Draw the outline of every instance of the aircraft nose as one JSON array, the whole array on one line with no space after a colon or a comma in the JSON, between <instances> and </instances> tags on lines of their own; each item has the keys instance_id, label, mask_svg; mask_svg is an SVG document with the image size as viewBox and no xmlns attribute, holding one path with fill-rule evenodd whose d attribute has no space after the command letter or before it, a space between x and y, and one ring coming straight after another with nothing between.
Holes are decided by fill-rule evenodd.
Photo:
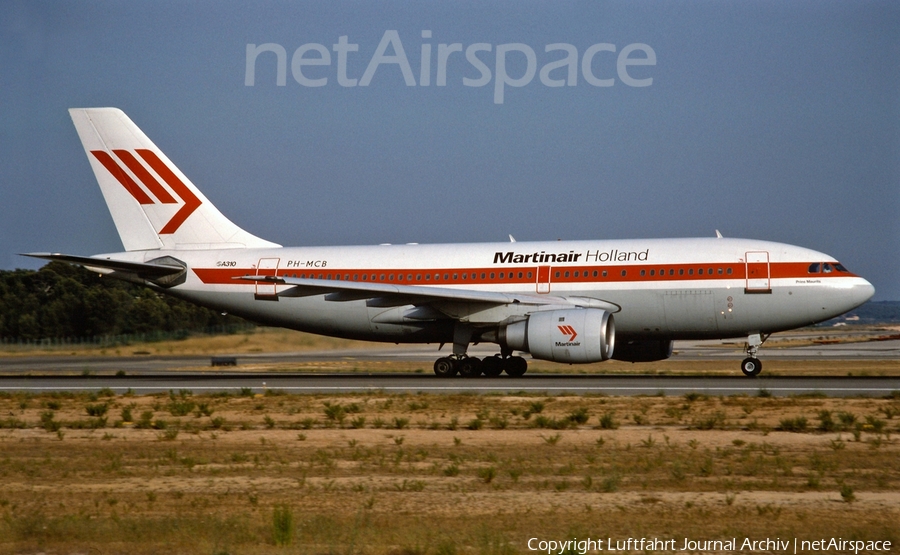
<instances>
[{"instance_id":1,"label":"aircraft nose","mask_svg":"<svg viewBox=\"0 0 900 555\"><path fill-rule=\"evenodd\" d=\"M816 311L820 315L830 314L830 317L838 316L854 309L866 302L874 295L875 290L873 284L862 278L854 277L850 283L846 282L836 286L824 299L821 306L822 312Z\"/></svg>"},{"instance_id":2,"label":"aircraft nose","mask_svg":"<svg viewBox=\"0 0 900 555\"><path fill-rule=\"evenodd\" d=\"M874 295L875 289L873 285L863 278L859 278L859 280L852 284L849 289L842 292L841 296L843 297L842 302L844 312L851 310L861 305L870 299Z\"/></svg>"},{"instance_id":3,"label":"aircraft nose","mask_svg":"<svg viewBox=\"0 0 900 555\"><path fill-rule=\"evenodd\" d=\"M875 290L874 286L866 280L862 278L862 283L855 285L853 289L853 295L856 299L858 305L863 304L874 296Z\"/></svg>"}]
</instances>

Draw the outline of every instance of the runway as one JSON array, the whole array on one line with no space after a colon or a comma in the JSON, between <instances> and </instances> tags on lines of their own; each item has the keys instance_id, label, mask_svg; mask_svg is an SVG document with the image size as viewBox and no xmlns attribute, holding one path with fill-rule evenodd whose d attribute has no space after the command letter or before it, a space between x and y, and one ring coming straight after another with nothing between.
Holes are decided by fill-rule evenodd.
<instances>
[{"instance_id":1,"label":"runway","mask_svg":"<svg viewBox=\"0 0 900 555\"><path fill-rule=\"evenodd\" d=\"M542 374L536 372L520 377L438 379L430 371L431 364L439 354L435 345L411 345L329 351L245 354L233 354L239 366L235 370L219 371L210 368L211 357L207 355L175 356L34 356L0 357L0 391L94 391L107 387L116 392L154 393L185 389L197 392L263 393L270 388L291 393L403 392L504 394L523 392L555 394L564 393L591 395L681 395L692 392L711 395L758 395L761 391L776 396L819 394L844 397L859 396L884 396L900 390L900 377L844 376L766 376L765 372L757 378L747 378L737 372L733 376ZM848 342L762 349L761 360L879 361L900 359L900 339L886 341ZM674 361L734 361L735 370L743 354L740 344L719 341L676 342ZM358 363L369 368L384 368L385 372L311 372L292 369L291 365L328 364L346 367ZM397 373L391 370L391 362L422 362L423 373ZM470 355L482 357L492 354L495 348L488 344L470 348ZM266 372L269 367L280 370Z\"/></svg>"},{"instance_id":2,"label":"runway","mask_svg":"<svg viewBox=\"0 0 900 555\"><path fill-rule=\"evenodd\" d=\"M209 368L211 359L210 355L170 356L133 355L129 356L29 356L0 357L0 374L21 373L42 373L65 374L119 372L136 373ZM414 361L423 363L430 369L432 362L447 351L439 352L436 345L408 345L395 347L376 346L362 349L250 354L221 354L235 357L240 366L260 366L299 363L355 360L369 362ZM809 346L764 348L759 352L764 364L768 360L900 360L900 340L895 340L813 345ZM732 360L736 369L740 360L745 356L740 345L721 341L680 341L675 343L675 353L671 360ZM496 347L489 345L470 346L469 355L482 357L496 353Z\"/></svg>"}]
</instances>

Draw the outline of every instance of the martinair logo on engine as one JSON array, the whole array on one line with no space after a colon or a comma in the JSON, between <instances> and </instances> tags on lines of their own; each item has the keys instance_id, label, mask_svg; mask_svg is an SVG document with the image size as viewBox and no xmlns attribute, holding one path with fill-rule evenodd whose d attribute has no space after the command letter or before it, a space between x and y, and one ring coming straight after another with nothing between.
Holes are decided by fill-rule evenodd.
<instances>
[{"instance_id":1,"label":"martinair logo on engine","mask_svg":"<svg viewBox=\"0 0 900 555\"><path fill-rule=\"evenodd\" d=\"M555 343L557 347L561 347L580 346L580 342L576 342L574 341L578 334L574 327L570 325L561 325L557 327L561 333L565 336L569 336L567 341L558 341Z\"/></svg>"},{"instance_id":2,"label":"martinair logo on engine","mask_svg":"<svg viewBox=\"0 0 900 555\"><path fill-rule=\"evenodd\" d=\"M171 204L180 204L176 197L180 197L182 205L158 232L162 235L175 233L185 221L202 203L165 163L152 150L142 149L135 149L136 156L127 150L116 149L112 151L124 165L147 189L142 188L108 152L101 150L90 151L94 156L131 195L140 205ZM160 183L150 170L156 174L171 190L171 192ZM138 157L143 160L142 164Z\"/></svg>"}]
</instances>

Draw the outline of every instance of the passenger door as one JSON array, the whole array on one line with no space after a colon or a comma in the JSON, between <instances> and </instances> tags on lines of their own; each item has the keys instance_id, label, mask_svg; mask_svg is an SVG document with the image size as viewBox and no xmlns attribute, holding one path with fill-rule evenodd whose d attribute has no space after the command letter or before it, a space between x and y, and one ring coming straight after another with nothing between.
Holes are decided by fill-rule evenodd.
<instances>
[{"instance_id":1,"label":"passenger door","mask_svg":"<svg viewBox=\"0 0 900 555\"><path fill-rule=\"evenodd\" d=\"M540 294L548 294L550 291L550 286L551 266L539 266L537 269L537 273L536 292Z\"/></svg>"},{"instance_id":2,"label":"passenger door","mask_svg":"<svg viewBox=\"0 0 900 555\"><path fill-rule=\"evenodd\" d=\"M267 282L258 282L256 284L256 291L255 298L258 300L278 300L277 293L277 288L276 284ZM258 261L257 268L257 275L264 276L276 276L280 260L279 258L262 258Z\"/></svg>"},{"instance_id":3,"label":"passenger door","mask_svg":"<svg viewBox=\"0 0 900 555\"><path fill-rule=\"evenodd\" d=\"M745 290L746 293L771 293L769 253L766 251L752 251L746 253L745 258L746 281Z\"/></svg>"}]
</instances>

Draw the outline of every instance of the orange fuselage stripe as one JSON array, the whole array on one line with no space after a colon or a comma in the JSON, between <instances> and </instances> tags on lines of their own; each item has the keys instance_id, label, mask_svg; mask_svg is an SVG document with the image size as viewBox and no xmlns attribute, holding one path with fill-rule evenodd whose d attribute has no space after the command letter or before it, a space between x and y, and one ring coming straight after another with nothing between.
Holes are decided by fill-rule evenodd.
<instances>
[{"instance_id":1,"label":"orange fuselage stripe","mask_svg":"<svg viewBox=\"0 0 900 555\"><path fill-rule=\"evenodd\" d=\"M532 284L537 283L538 266L499 268L385 269L353 269L325 268L304 270L290 269L278 269L274 274L284 277L331 279L346 281L424 285ZM664 264L613 266L600 266L594 265L553 267L549 274L549 283L583 283L662 282L734 280L746 280L747 276L744 262L729 264ZM851 272L808 273L810 262L786 262L782 263L770 263L770 274L749 277L763 279L820 279L840 277L856 277ZM194 272L204 284L245 284L233 278L260 273L272 275L273 269L259 270L252 268L193 268Z\"/></svg>"}]
</instances>

